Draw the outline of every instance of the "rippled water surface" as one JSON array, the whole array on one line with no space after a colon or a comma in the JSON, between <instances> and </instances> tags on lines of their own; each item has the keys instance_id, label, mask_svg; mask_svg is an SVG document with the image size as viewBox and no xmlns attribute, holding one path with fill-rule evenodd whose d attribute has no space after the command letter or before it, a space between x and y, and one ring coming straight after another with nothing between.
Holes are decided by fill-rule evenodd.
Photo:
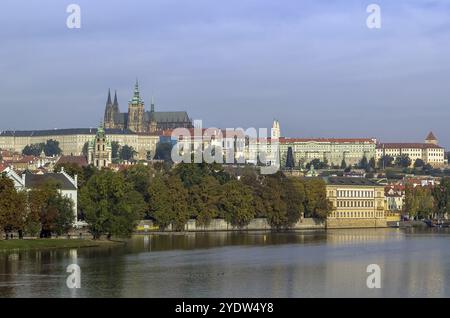
<instances>
[{"instance_id":1,"label":"rippled water surface","mask_svg":"<svg viewBox=\"0 0 450 318\"><path fill-rule=\"evenodd\" d=\"M134 236L126 245L100 248L86 248L67 250L15 252L0 254L0 297L379 297L450 297L450 231L443 230L365 229L361 230L340 230L282 233L253 232L247 233L220 232L216 233L161 234ZM69 289L66 285L66 267L74 262L81 267L81 289ZM381 269L382 289L368 289L366 285L368 275L366 271L368 264L378 264Z\"/></svg>"}]
</instances>

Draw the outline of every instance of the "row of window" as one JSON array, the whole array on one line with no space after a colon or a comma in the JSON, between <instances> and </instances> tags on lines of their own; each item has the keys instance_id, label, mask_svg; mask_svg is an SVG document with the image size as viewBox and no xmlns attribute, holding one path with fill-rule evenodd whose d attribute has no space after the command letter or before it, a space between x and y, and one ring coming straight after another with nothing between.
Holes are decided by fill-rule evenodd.
<instances>
[{"instance_id":1,"label":"row of window","mask_svg":"<svg viewBox=\"0 0 450 318\"><path fill-rule=\"evenodd\" d=\"M337 201L337 207L374 207L374 202L373 200L371 201Z\"/></svg>"},{"instance_id":2,"label":"row of window","mask_svg":"<svg viewBox=\"0 0 450 318\"><path fill-rule=\"evenodd\" d=\"M344 212L341 211L337 212L333 212L330 216L337 218L376 218L374 217L382 218L384 213L385 212L373 211L354 211L350 212L348 211Z\"/></svg>"},{"instance_id":3,"label":"row of window","mask_svg":"<svg viewBox=\"0 0 450 318\"><path fill-rule=\"evenodd\" d=\"M340 197L368 197L372 198L374 197L374 193L373 191L357 190L338 190L337 192L337 196Z\"/></svg>"}]
</instances>

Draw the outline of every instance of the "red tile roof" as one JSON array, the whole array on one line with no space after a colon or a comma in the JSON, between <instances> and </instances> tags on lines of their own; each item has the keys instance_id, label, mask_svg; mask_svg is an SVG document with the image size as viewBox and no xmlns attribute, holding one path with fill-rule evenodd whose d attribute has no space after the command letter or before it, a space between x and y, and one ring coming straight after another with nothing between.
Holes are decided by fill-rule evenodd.
<instances>
[{"instance_id":1,"label":"red tile roof","mask_svg":"<svg viewBox=\"0 0 450 318\"><path fill-rule=\"evenodd\" d=\"M435 141L438 139L434 136L433 132L430 132L426 138L427 141Z\"/></svg>"},{"instance_id":2,"label":"red tile roof","mask_svg":"<svg viewBox=\"0 0 450 318\"><path fill-rule=\"evenodd\" d=\"M80 166L81 167L85 167L89 165L85 156L65 156L63 155L58 161L57 163L60 164L65 164L67 163L72 164L76 164Z\"/></svg>"},{"instance_id":3,"label":"red tile roof","mask_svg":"<svg viewBox=\"0 0 450 318\"><path fill-rule=\"evenodd\" d=\"M438 149L442 149L443 148L439 146L434 144L420 143L379 143L376 148L379 149L388 149L407 148L427 149L431 149L433 148Z\"/></svg>"}]
</instances>

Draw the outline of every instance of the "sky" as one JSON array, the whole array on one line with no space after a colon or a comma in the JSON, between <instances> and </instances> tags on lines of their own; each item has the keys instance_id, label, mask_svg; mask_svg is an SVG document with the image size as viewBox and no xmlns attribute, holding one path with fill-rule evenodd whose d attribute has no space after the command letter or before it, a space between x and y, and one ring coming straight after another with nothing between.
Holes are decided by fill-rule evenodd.
<instances>
[{"instance_id":1,"label":"sky","mask_svg":"<svg viewBox=\"0 0 450 318\"><path fill-rule=\"evenodd\" d=\"M121 111L126 111L135 80L139 79L141 94L148 110L153 95L157 111L186 110L193 119L203 120L203 127L235 128L270 127L274 118L280 121L282 135L290 137L374 137L383 142L422 142L431 129L444 147L450 148L450 2L446 0L221 0L68 0L2 0L0 4L0 130L19 130L88 127L96 127L102 121L108 88L117 89ZM66 27L67 7L72 2L81 7L81 29L70 29ZM381 7L381 29L369 29L365 23L369 14L365 9L374 2Z\"/></svg>"}]
</instances>

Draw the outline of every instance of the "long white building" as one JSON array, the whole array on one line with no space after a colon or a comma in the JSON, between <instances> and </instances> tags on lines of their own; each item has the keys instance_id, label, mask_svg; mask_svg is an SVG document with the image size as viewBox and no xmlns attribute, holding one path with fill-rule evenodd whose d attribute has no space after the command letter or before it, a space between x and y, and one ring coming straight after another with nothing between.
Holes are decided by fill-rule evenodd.
<instances>
[{"instance_id":1,"label":"long white building","mask_svg":"<svg viewBox=\"0 0 450 318\"><path fill-rule=\"evenodd\" d=\"M434 167L441 167L446 164L445 155L445 149L438 145L438 140L431 131L427 137L424 143L381 143L376 146L376 156L377 160L385 156L392 156L394 159L402 155L407 155L411 160L411 167L417 159L421 159L425 164L429 164Z\"/></svg>"}]
</instances>

